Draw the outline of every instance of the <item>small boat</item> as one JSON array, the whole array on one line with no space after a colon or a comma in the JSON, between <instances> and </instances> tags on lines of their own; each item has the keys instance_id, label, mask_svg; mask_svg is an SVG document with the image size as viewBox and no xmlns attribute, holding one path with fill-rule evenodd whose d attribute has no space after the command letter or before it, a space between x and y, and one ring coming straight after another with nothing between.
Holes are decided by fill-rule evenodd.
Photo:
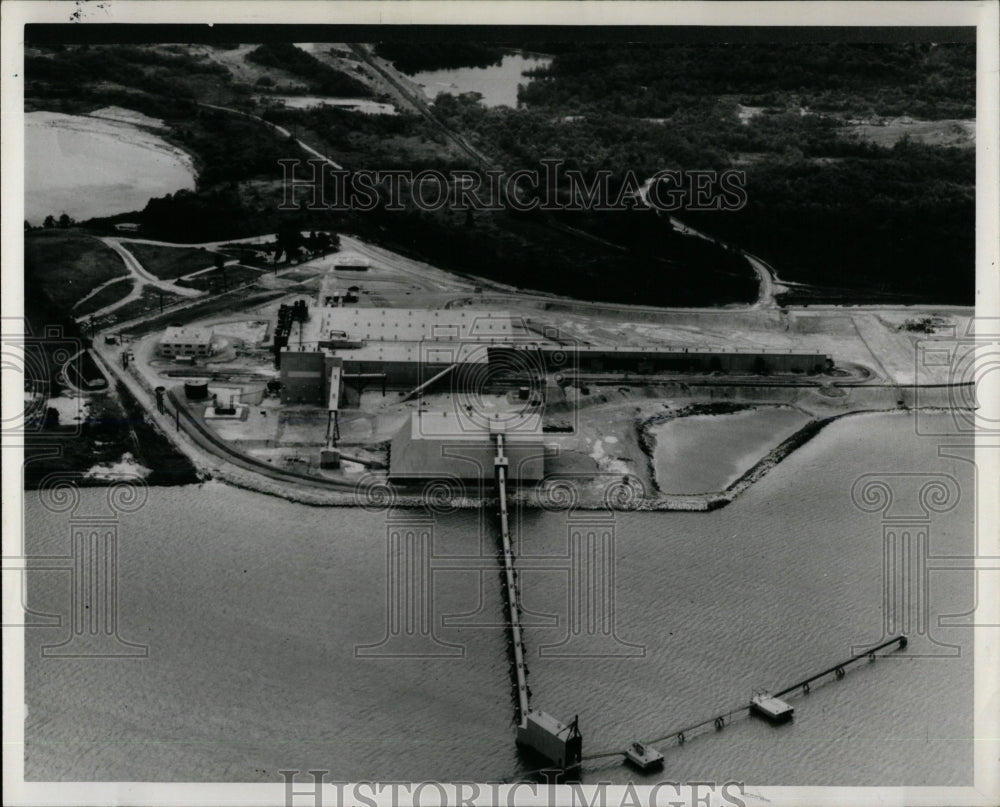
<instances>
[{"instance_id":1,"label":"small boat","mask_svg":"<svg viewBox=\"0 0 1000 807\"><path fill-rule=\"evenodd\" d=\"M662 753L652 747L639 742L633 742L625 751L626 759L641 770L646 771L663 765L664 758Z\"/></svg>"},{"instance_id":2,"label":"small boat","mask_svg":"<svg viewBox=\"0 0 1000 807\"><path fill-rule=\"evenodd\" d=\"M788 720L793 716L794 708L785 702L765 692L754 693L750 705L751 711L767 719L773 723L780 723Z\"/></svg>"}]
</instances>

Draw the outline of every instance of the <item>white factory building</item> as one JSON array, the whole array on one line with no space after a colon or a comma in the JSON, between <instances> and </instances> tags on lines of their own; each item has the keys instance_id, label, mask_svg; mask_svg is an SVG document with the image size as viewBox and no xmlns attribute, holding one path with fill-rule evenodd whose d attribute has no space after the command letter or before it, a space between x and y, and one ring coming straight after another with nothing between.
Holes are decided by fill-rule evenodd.
<instances>
[{"instance_id":1,"label":"white factory building","mask_svg":"<svg viewBox=\"0 0 1000 807\"><path fill-rule=\"evenodd\" d=\"M212 330L207 328L179 327L168 327L161 338L159 344L159 351L161 355L169 357L206 357L212 355Z\"/></svg>"}]
</instances>

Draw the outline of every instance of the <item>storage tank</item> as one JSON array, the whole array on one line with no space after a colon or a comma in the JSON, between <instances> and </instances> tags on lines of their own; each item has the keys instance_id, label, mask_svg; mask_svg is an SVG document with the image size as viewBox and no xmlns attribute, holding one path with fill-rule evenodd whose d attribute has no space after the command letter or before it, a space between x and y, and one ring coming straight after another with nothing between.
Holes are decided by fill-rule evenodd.
<instances>
[{"instance_id":1,"label":"storage tank","mask_svg":"<svg viewBox=\"0 0 1000 807\"><path fill-rule=\"evenodd\" d=\"M189 381L184 384L185 397L190 400L207 400L208 396L208 385L207 381Z\"/></svg>"}]
</instances>

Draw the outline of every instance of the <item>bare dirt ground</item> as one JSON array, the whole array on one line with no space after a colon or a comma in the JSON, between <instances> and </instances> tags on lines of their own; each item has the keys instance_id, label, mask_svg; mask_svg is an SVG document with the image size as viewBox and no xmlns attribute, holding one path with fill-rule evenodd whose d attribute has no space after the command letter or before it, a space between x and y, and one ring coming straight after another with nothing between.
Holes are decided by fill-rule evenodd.
<instances>
[{"instance_id":1,"label":"bare dirt ground","mask_svg":"<svg viewBox=\"0 0 1000 807\"><path fill-rule=\"evenodd\" d=\"M744 311L740 312L668 311L657 317L616 318L570 313L524 312L539 322L557 326L563 336L577 340L582 344L616 344L644 346L796 350L815 351L831 355L837 365L856 364L873 370L875 380L900 385L912 384L920 346L932 341L950 342L956 333L965 333L972 315L971 308L929 307L895 308L843 307L789 309L786 313ZM934 334L914 333L901 328L906 320L938 315L943 322ZM947 367L940 367L920 376L925 383L946 383L950 380Z\"/></svg>"}]
</instances>

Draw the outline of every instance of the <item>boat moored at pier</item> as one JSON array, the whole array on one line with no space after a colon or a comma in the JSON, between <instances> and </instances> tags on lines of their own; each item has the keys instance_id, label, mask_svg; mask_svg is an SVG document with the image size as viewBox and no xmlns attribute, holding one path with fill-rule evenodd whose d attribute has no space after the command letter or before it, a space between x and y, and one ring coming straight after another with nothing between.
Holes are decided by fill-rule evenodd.
<instances>
[{"instance_id":1,"label":"boat moored at pier","mask_svg":"<svg viewBox=\"0 0 1000 807\"><path fill-rule=\"evenodd\" d=\"M651 746L638 742L632 742L625 751L626 760L642 771L647 771L655 769L662 768L664 760L663 754Z\"/></svg>"},{"instance_id":2,"label":"boat moored at pier","mask_svg":"<svg viewBox=\"0 0 1000 807\"><path fill-rule=\"evenodd\" d=\"M771 695L765 691L755 693L750 702L750 711L774 723L780 723L791 719L794 713L794 708L784 701Z\"/></svg>"}]
</instances>

